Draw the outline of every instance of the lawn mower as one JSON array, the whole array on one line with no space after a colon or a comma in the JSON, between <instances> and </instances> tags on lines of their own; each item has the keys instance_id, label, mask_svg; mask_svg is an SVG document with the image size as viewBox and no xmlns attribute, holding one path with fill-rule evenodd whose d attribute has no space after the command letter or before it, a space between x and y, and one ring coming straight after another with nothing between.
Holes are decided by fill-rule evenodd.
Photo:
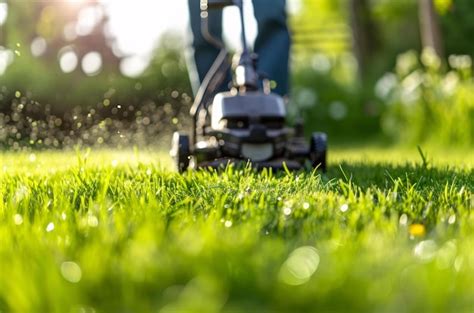
<instances>
[{"instance_id":1,"label":"lawn mower","mask_svg":"<svg viewBox=\"0 0 474 313\"><path fill-rule=\"evenodd\" d=\"M312 133L309 143L304 137L303 123L299 121L295 127L288 127L286 104L283 98L271 92L271 78L257 71L258 56L250 50L247 43L242 0L201 0L201 31L207 41L221 50L218 56L201 84L190 112L192 119L192 135L181 132L174 132L172 139L172 145L170 153L179 172L183 172L188 169L211 168L223 168L230 164L247 163L258 169L266 168L296 170L316 168L326 171L327 137L325 133ZM239 8L242 31L241 41L243 49L239 56L232 58L222 42L209 34L208 13L210 9L220 9L233 4ZM227 92L218 92L222 85L228 78L228 71L232 71L232 81Z\"/></svg>"}]
</instances>

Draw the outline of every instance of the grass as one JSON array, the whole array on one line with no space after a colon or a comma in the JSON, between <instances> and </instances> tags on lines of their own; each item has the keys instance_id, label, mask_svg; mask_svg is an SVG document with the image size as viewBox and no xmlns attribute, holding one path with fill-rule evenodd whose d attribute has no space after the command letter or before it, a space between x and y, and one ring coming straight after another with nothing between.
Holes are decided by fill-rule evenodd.
<instances>
[{"instance_id":1,"label":"grass","mask_svg":"<svg viewBox=\"0 0 474 313\"><path fill-rule=\"evenodd\" d=\"M395 150L376 148L338 148L330 156L331 168L325 176L314 173L279 174L231 168L222 173L208 172L189 173L182 176L169 170L170 162L164 154L155 152L82 151L74 152L0 153L0 265L0 312L331 312L474 312L474 184L472 151L451 152L422 150L423 159L417 149Z\"/></svg>"}]
</instances>

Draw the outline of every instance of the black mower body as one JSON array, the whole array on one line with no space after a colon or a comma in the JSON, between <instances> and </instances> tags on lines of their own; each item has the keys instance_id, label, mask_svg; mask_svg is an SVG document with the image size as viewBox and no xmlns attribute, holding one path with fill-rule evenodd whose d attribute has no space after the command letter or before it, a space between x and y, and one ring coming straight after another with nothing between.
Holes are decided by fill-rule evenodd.
<instances>
[{"instance_id":1,"label":"black mower body","mask_svg":"<svg viewBox=\"0 0 474 313\"><path fill-rule=\"evenodd\" d=\"M178 170L182 172L189 168L220 168L232 163L250 163L257 168L265 168L297 170L310 167L326 170L327 136L323 133L313 133L309 142L304 137L303 124L293 128L287 126L287 117L286 102L281 96L271 93L269 80L260 76L257 72L257 56L250 52L246 44L245 31L243 31L242 42L244 49L238 61L232 66L227 63L230 58L223 47L222 50L200 88L191 112L193 123L192 137L180 131L174 134L170 153L175 161ZM215 93L230 67L233 67L233 87L227 92ZM234 4L239 6L243 23L242 2L234 0L219 1L201 0L201 7L206 10L209 6L220 7L215 4ZM203 30L203 35L209 36L208 30ZM209 42L215 42L215 38L210 38ZM203 13L204 18L208 15Z\"/></svg>"}]
</instances>

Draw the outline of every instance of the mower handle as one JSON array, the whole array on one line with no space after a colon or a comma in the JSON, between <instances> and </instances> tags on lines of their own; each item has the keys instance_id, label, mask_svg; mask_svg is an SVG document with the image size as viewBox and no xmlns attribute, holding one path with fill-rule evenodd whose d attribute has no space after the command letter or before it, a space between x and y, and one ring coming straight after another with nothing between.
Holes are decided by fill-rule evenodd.
<instances>
[{"instance_id":1,"label":"mower handle","mask_svg":"<svg viewBox=\"0 0 474 313\"><path fill-rule=\"evenodd\" d=\"M244 18L243 0L200 0L201 18L201 31L204 38L211 44L220 49L224 49L224 44L219 40L213 37L213 35L209 32L209 28L208 19L209 15L208 11L212 9L222 9L228 6L234 5L238 7L240 15L241 29L242 33L241 38L243 50L243 54L249 53L249 49L247 44L246 29L245 25Z\"/></svg>"},{"instance_id":2,"label":"mower handle","mask_svg":"<svg viewBox=\"0 0 474 313\"><path fill-rule=\"evenodd\" d=\"M232 0L201 0L201 8L210 9L222 9L227 6L234 5L236 5L238 1Z\"/></svg>"}]
</instances>

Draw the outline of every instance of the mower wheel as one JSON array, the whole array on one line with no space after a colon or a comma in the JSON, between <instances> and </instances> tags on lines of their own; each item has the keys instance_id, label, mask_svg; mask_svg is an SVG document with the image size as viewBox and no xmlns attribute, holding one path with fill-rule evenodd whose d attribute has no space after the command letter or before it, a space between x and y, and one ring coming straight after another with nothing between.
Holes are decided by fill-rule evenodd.
<instances>
[{"instance_id":1,"label":"mower wheel","mask_svg":"<svg viewBox=\"0 0 474 313\"><path fill-rule=\"evenodd\" d=\"M189 165L190 159L190 140L188 135L181 132L174 132L172 140L172 145L170 155L173 159L176 167L179 172L182 173L186 171Z\"/></svg>"},{"instance_id":2,"label":"mower wheel","mask_svg":"<svg viewBox=\"0 0 474 313\"><path fill-rule=\"evenodd\" d=\"M311 138L310 147L310 156L312 164L314 168L318 168L324 172L326 172L327 168L327 134L318 132L312 134Z\"/></svg>"}]
</instances>

